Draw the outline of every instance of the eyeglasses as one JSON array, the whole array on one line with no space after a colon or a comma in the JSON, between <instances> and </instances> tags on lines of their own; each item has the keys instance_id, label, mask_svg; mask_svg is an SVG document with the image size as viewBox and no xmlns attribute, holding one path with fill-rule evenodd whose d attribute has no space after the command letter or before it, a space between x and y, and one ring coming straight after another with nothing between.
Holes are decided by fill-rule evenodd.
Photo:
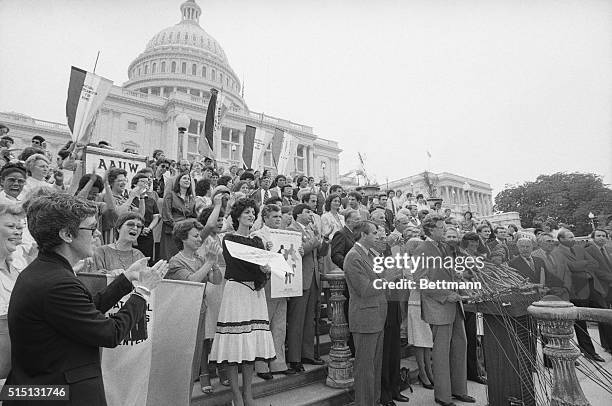
<instances>
[{"instance_id":1,"label":"eyeglasses","mask_svg":"<svg viewBox=\"0 0 612 406\"><path fill-rule=\"evenodd\" d=\"M127 222L123 224L127 226L127 227L132 228L143 229L144 227L141 223Z\"/></svg>"},{"instance_id":2,"label":"eyeglasses","mask_svg":"<svg viewBox=\"0 0 612 406\"><path fill-rule=\"evenodd\" d=\"M92 228L84 227L80 227L77 229L82 230L87 230L92 232L92 237L95 234L98 229L98 225L97 223L91 227L94 227Z\"/></svg>"},{"instance_id":3,"label":"eyeglasses","mask_svg":"<svg viewBox=\"0 0 612 406\"><path fill-rule=\"evenodd\" d=\"M21 179L10 177L6 178L5 177L5 182L6 181L10 183L16 183L20 185L24 185L26 182L26 180L25 179Z\"/></svg>"}]
</instances>

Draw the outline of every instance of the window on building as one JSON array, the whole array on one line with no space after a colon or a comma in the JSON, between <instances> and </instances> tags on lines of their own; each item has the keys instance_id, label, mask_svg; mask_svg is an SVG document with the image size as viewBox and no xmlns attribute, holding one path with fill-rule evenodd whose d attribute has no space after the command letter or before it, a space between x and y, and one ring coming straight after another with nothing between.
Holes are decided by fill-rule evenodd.
<instances>
[{"instance_id":1,"label":"window on building","mask_svg":"<svg viewBox=\"0 0 612 406\"><path fill-rule=\"evenodd\" d=\"M127 124L127 129L130 131L137 131L137 122L133 121L128 121Z\"/></svg>"},{"instance_id":2,"label":"window on building","mask_svg":"<svg viewBox=\"0 0 612 406\"><path fill-rule=\"evenodd\" d=\"M165 33L163 33L162 32L161 39L162 44L165 39Z\"/></svg>"},{"instance_id":3,"label":"window on building","mask_svg":"<svg viewBox=\"0 0 612 406\"><path fill-rule=\"evenodd\" d=\"M224 159L234 161L239 161L241 154L240 130L235 129L231 129L227 127L222 127L221 140L221 158Z\"/></svg>"},{"instance_id":4,"label":"window on building","mask_svg":"<svg viewBox=\"0 0 612 406\"><path fill-rule=\"evenodd\" d=\"M188 35L189 34L185 33L184 38L185 41L188 41Z\"/></svg>"},{"instance_id":5,"label":"window on building","mask_svg":"<svg viewBox=\"0 0 612 406\"><path fill-rule=\"evenodd\" d=\"M176 63L174 60L171 65L171 72L174 73L176 72Z\"/></svg>"},{"instance_id":6,"label":"window on building","mask_svg":"<svg viewBox=\"0 0 612 406\"><path fill-rule=\"evenodd\" d=\"M138 71L138 76L142 75L141 74L141 69L139 66Z\"/></svg>"},{"instance_id":7,"label":"window on building","mask_svg":"<svg viewBox=\"0 0 612 406\"><path fill-rule=\"evenodd\" d=\"M162 62L161 65L161 73L165 73L166 69L166 62Z\"/></svg>"},{"instance_id":8,"label":"window on building","mask_svg":"<svg viewBox=\"0 0 612 406\"><path fill-rule=\"evenodd\" d=\"M206 70L207 72L206 66L202 66L202 77L206 78Z\"/></svg>"},{"instance_id":9,"label":"window on building","mask_svg":"<svg viewBox=\"0 0 612 406\"><path fill-rule=\"evenodd\" d=\"M181 68L181 72L184 74L188 73L187 72L187 64L186 62L182 62Z\"/></svg>"},{"instance_id":10,"label":"window on building","mask_svg":"<svg viewBox=\"0 0 612 406\"><path fill-rule=\"evenodd\" d=\"M298 145L295 160L295 171L299 172L304 173L305 163L305 147L302 145Z\"/></svg>"},{"instance_id":11,"label":"window on building","mask_svg":"<svg viewBox=\"0 0 612 406\"><path fill-rule=\"evenodd\" d=\"M151 89L151 94L158 96L160 95L160 88L158 87L154 87L152 88Z\"/></svg>"},{"instance_id":12,"label":"window on building","mask_svg":"<svg viewBox=\"0 0 612 406\"><path fill-rule=\"evenodd\" d=\"M195 44L196 40L196 36L194 33L192 36L192 40Z\"/></svg>"},{"instance_id":13,"label":"window on building","mask_svg":"<svg viewBox=\"0 0 612 406\"><path fill-rule=\"evenodd\" d=\"M173 35L172 31L169 35L169 37L168 41L171 42L172 42L173 38Z\"/></svg>"},{"instance_id":14,"label":"window on building","mask_svg":"<svg viewBox=\"0 0 612 406\"><path fill-rule=\"evenodd\" d=\"M193 134L198 134L198 126L200 122L197 120L191 119L190 122L188 130L188 133Z\"/></svg>"},{"instance_id":15,"label":"window on building","mask_svg":"<svg viewBox=\"0 0 612 406\"><path fill-rule=\"evenodd\" d=\"M222 83L223 83L223 75L220 71L219 76L219 82Z\"/></svg>"},{"instance_id":16,"label":"window on building","mask_svg":"<svg viewBox=\"0 0 612 406\"><path fill-rule=\"evenodd\" d=\"M198 137L196 136L189 135L188 137L188 141L187 152L190 153L198 153Z\"/></svg>"},{"instance_id":17,"label":"window on building","mask_svg":"<svg viewBox=\"0 0 612 406\"><path fill-rule=\"evenodd\" d=\"M216 81L216 73L215 69L212 69L211 75L211 79L212 81Z\"/></svg>"},{"instance_id":18,"label":"window on building","mask_svg":"<svg viewBox=\"0 0 612 406\"><path fill-rule=\"evenodd\" d=\"M230 79L226 78L226 86L229 87L230 85L229 84L229 80Z\"/></svg>"},{"instance_id":19,"label":"window on building","mask_svg":"<svg viewBox=\"0 0 612 406\"><path fill-rule=\"evenodd\" d=\"M151 72L152 74L156 73L156 69L157 67L156 63L153 63L152 66Z\"/></svg>"},{"instance_id":20,"label":"window on building","mask_svg":"<svg viewBox=\"0 0 612 406\"><path fill-rule=\"evenodd\" d=\"M194 75L195 77L197 70L197 66L198 65L194 64L192 66L192 75Z\"/></svg>"},{"instance_id":21,"label":"window on building","mask_svg":"<svg viewBox=\"0 0 612 406\"><path fill-rule=\"evenodd\" d=\"M148 65L144 65L144 73L145 75L148 74Z\"/></svg>"}]
</instances>

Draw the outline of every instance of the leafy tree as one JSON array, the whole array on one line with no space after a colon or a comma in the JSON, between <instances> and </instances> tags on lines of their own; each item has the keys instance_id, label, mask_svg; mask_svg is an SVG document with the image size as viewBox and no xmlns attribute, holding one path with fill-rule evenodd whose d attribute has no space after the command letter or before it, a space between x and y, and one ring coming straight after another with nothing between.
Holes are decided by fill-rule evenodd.
<instances>
[{"instance_id":1,"label":"leafy tree","mask_svg":"<svg viewBox=\"0 0 612 406\"><path fill-rule=\"evenodd\" d=\"M536 227L543 223L573 225L576 235L585 235L591 231L591 227L588 217L589 212L596 214L612 214L612 190L605 185L600 176L590 173L566 173L561 172L550 175L539 175L534 182L527 182L521 185L506 188L495 197L495 201L499 209L505 211L515 211L519 213L523 227Z\"/></svg>"}]
</instances>

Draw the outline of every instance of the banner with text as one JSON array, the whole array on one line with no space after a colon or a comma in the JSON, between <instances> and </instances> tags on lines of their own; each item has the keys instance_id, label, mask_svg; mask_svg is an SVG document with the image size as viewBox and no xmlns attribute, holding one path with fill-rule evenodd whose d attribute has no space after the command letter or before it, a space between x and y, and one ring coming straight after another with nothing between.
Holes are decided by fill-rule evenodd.
<instances>
[{"instance_id":1,"label":"banner with text","mask_svg":"<svg viewBox=\"0 0 612 406\"><path fill-rule=\"evenodd\" d=\"M290 158L294 156L294 152L297 147L295 137L288 133L284 134L283 142L277 165L277 173L282 174L286 174L286 172Z\"/></svg>"},{"instance_id":2,"label":"banner with text","mask_svg":"<svg viewBox=\"0 0 612 406\"><path fill-rule=\"evenodd\" d=\"M83 169L84 173L90 173L95 166L96 174L103 176L108 169L115 167L126 170L128 185L130 185L132 177L140 170L146 167L146 157L102 148L90 147L86 147Z\"/></svg>"},{"instance_id":3,"label":"banner with text","mask_svg":"<svg viewBox=\"0 0 612 406\"><path fill-rule=\"evenodd\" d=\"M263 168L263 160L264 154L274 135L261 128L256 128L253 149L251 169L260 170Z\"/></svg>"},{"instance_id":4,"label":"banner with text","mask_svg":"<svg viewBox=\"0 0 612 406\"><path fill-rule=\"evenodd\" d=\"M271 251L282 255L293 272L288 272L281 276L276 273L271 273L271 298L302 296L302 288L303 284L302 271L302 258L299 252L299 247L302 246L302 237L301 233L294 231L286 230L270 229L270 235L273 246Z\"/></svg>"},{"instance_id":5,"label":"banner with text","mask_svg":"<svg viewBox=\"0 0 612 406\"><path fill-rule=\"evenodd\" d=\"M109 406L130 405L137 406L190 405L195 361L199 365L203 336L203 297L205 284L190 282L164 280L153 292L148 304L145 317L130 333L117 348L102 348L101 359L106 398ZM79 277L93 293L104 288L104 279L112 283L113 278L94 274L79 274ZM106 314L111 314L118 311L123 304L130 296L128 295ZM177 305L182 311L176 313Z\"/></svg>"}]
</instances>

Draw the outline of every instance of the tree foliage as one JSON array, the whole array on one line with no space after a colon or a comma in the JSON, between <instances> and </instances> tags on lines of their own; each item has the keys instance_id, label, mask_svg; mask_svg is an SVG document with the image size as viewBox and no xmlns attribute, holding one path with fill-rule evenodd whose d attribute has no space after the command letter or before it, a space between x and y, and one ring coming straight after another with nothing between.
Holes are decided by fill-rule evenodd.
<instances>
[{"instance_id":1,"label":"tree foliage","mask_svg":"<svg viewBox=\"0 0 612 406\"><path fill-rule=\"evenodd\" d=\"M584 235L592 231L588 216L590 211L596 215L603 214L612 214L612 190L607 187L599 175L588 173L564 173L560 172L550 175L541 175L533 182L527 182L518 186L507 188L499 193L494 200L501 211L515 211L519 213L523 227L536 227L543 222L553 222L573 225L576 235Z\"/></svg>"}]
</instances>

